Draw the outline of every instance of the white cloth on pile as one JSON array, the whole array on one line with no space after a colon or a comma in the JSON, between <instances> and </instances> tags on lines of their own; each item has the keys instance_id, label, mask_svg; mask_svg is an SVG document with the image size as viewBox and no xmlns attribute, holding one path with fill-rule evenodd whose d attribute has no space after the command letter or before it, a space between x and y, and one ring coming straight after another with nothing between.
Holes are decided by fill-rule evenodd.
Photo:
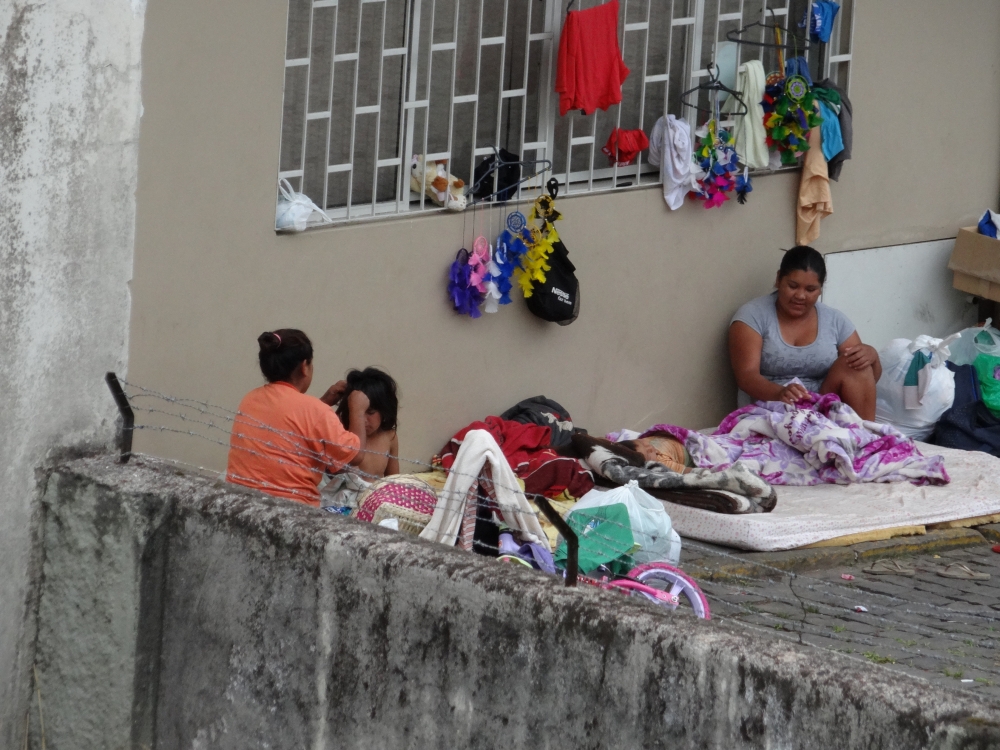
<instances>
[{"instance_id":1,"label":"white cloth on pile","mask_svg":"<svg viewBox=\"0 0 1000 750\"><path fill-rule=\"evenodd\" d=\"M764 125L764 111L761 103L765 92L766 79L762 62L755 60L751 60L740 66L736 88L748 110L744 116L735 117L735 125L733 129L736 150L742 162L753 169L763 169L768 167L770 157L766 141L766 131ZM724 112L734 112L740 109L734 97L729 97L723 108Z\"/></svg>"},{"instance_id":2,"label":"white cloth on pile","mask_svg":"<svg viewBox=\"0 0 1000 750\"><path fill-rule=\"evenodd\" d=\"M673 114L657 119L652 131L648 153L649 163L654 166L659 166L664 198L669 208L676 210L682 205L687 194L693 187L692 174L692 145L689 125L686 121L677 119Z\"/></svg>"},{"instance_id":3,"label":"white cloth on pile","mask_svg":"<svg viewBox=\"0 0 1000 750\"><path fill-rule=\"evenodd\" d=\"M444 487L438 495L438 500L431 520L420 534L421 538L454 546L457 541L471 543L471 539L460 540L464 519L467 532L472 533L467 521L475 521L475 505L479 481L484 479L484 488L495 499L504 523L512 529L518 531L523 542L537 543L549 548L548 540L534 510L527 500L514 473L493 436L485 430L470 430L464 437Z\"/></svg>"}]
</instances>

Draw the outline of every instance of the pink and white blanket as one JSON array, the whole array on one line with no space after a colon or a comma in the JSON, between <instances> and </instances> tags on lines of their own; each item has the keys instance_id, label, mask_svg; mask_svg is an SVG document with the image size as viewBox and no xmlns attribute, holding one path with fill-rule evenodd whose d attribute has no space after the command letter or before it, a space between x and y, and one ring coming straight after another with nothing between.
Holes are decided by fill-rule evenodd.
<instances>
[{"instance_id":1,"label":"pink and white blanket","mask_svg":"<svg viewBox=\"0 0 1000 750\"><path fill-rule=\"evenodd\" d=\"M847 484L863 482L910 482L916 485L943 485L950 481L941 455L924 456L911 440L889 425L864 421L835 394L810 394L810 399L792 406L779 402L759 402L739 409L727 416L711 435L670 425L655 425L642 436L667 433L682 441L698 468L723 469L738 461L771 485L790 485Z\"/></svg>"}]
</instances>

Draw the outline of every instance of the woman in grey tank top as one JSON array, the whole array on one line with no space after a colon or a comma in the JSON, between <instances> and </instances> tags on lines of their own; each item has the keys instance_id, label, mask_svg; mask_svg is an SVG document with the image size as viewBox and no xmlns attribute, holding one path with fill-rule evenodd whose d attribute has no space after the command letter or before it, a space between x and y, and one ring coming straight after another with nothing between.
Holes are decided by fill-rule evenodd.
<instances>
[{"instance_id":1,"label":"woman in grey tank top","mask_svg":"<svg viewBox=\"0 0 1000 750\"><path fill-rule=\"evenodd\" d=\"M773 293L744 304L732 319L729 332L730 358L740 391L740 407L755 400L795 403L809 391L822 394L836 393L864 419L875 420L876 384L881 374L881 367L876 349L862 343L854 326L842 312L818 302L827 273L822 254L808 246L796 246L784 254L777 276ZM804 385L788 382L797 377Z\"/></svg>"}]
</instances>

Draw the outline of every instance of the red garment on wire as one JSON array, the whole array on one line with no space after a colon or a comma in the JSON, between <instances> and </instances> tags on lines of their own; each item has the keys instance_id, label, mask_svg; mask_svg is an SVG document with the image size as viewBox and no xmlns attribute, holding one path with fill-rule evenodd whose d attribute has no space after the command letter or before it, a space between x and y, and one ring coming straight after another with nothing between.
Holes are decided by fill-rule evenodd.
<instances>
[{"instance_id":1,"label":"red garment on wire","mask_svg":"<svg viewBox=\"0 0 1000 750\"><path fill-rule=\"evenodd\" d=\"M594 486L593 475L576 459L558 455L550 446L551 432L550 427L504 420L496 416L487 416L485 421L472 423L455 434L439 453L440 463L445 470L450 470L467 432L476 429L488 431L495 439L515 474L525 482L525 492L529 495L538 494L554 498L566 490L574 497L580 498Z\"/></svg>"},{"instance_id":2,"label":"red garment on wire","mask_svg":"<svg viewBox=\"0 0 1000 750\"><path fill-rule=\"evenodd\" d=\"M601 150L609 157L609 163L621 167L629 165L639 153L649 147L649 139L641 129L633 130L626 130L614 128L606 144Z\"/></svg>"},{"instance_id":3,"label":"red garment on wire","mask_svg":"<svg viewBox=\"0 0 1000 750\"><path fill-rule=\"evenodd\" d=\"M565 115L570 109L579 109L588 115L598 108L603 110L622 101L621 86L630 72L622 59L618 39L618 27L619 7L618 0L611 0L605 4L582 11L571 11L567 16L560 40L555 91L560 94L560 114Z\"/></svg>"}]
</instances>

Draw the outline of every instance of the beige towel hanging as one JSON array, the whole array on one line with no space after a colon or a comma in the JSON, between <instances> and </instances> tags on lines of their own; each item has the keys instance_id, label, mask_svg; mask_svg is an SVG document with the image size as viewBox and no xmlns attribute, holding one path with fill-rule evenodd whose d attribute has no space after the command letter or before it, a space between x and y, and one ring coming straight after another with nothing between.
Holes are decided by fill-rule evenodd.
<instances>
[{"instance_id":1,"label":"beige towel hanging","mask_svg":"<svg viewBox=\"0 0 1000 750\"><path fill-rule=\"evenodd\" d=\"M811 129L808 138L810 148L805 155L802 169L800 186L797 204L796 244L801 245L809 245L820 236L820 223L821 219L832 214L833 210L827 162L822 152L821 128L817 126Z\"/></svg>"}]
</instances>

